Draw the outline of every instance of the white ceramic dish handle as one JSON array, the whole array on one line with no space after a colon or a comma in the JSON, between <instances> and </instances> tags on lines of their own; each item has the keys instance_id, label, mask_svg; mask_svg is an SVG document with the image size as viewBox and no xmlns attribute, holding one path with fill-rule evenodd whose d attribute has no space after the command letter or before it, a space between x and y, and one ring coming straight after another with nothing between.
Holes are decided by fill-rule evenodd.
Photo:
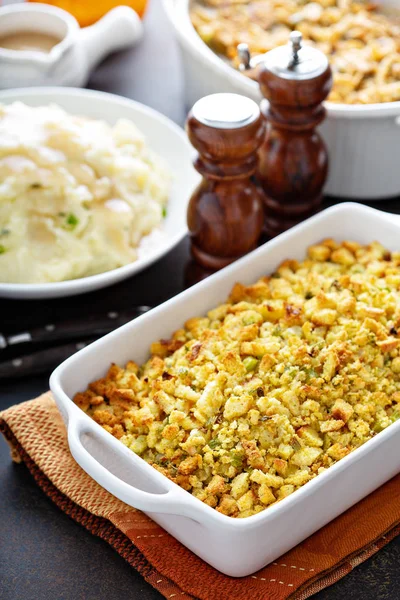
<instances>
[{"instance_id":1,"label":"white ceramic dish handle","mask_svg":"<svg viewBox=\"0 0 400 600\"><path fill-rule=\"evenodd\" d=\"M109 12L95 24L81 29L79 35L84 48L90 70L96 66L104 56L110 53L133 45L139 41L143 34L143 25L138 15L132 8L125 6L118 6Z\"/></svg>"},{"instance_id":2,"label":"white ceramic dish handle","mask_svg":"<svg viewBox=\"0 0 400 600\"><path fill-rule=\"evenodd\" d=\"M122 501L138 509L149 513L180 514L191 518L197 521L198 514L194 517L190 504L186 502L185 495L180 493L179 489L170 489L160 493L152 493L141 490L127 483L112 473L93 456L82 443L81 438L82 434L95 434L98 438L96 429L92 427L90 422L75 416L70 418L68 426L68 440L71 454L80 467L112 494ZM122 459L126 459L126 455L122 455L121 448L113 444L114 451L120 454ZM165 486L164 477L161 485Z\"/></svg>"}]
</instances>

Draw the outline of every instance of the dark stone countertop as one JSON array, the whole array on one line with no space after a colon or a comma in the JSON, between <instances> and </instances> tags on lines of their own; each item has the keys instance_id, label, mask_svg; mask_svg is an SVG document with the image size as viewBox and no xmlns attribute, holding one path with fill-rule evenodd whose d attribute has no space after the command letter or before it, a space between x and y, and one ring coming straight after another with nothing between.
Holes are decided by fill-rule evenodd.
<instances>
[{"instance_id":1,"label":"dark stone countertop","mask_svg":"<svg viewBox=\"0 0 400 600\"><path fill-rule=\"evenodd\" d=\"M11 463L7 444L0 439L0 600L114 600L127 599L155 600L163 597L149 585L113 550L103 541L94 537L64 514L39 490L25 467ZM147 35L138 47L110 57L95 71L89 87L120 94L150 105L182 125L184 118L183 83L177 46L160 6L160 0L152 0L145 22ZM36 301L0 301L0 331L7 333L48 322L86 314L101 313L138 304L158 304L183 290L185 268L189 259L188 244L186 239L178 247L156 264L134 278L95 293L64 300ZM357 600L386 600L400 598L399 585L400 539L399 537L339 582L314 597L319 600L336 600L350 598ZM48 374L41 376L0 383L0 409L36 396L48 388ZM400 213L400 202L395 200L378 204L381 209Z\"/></svg>"}]
</instances>

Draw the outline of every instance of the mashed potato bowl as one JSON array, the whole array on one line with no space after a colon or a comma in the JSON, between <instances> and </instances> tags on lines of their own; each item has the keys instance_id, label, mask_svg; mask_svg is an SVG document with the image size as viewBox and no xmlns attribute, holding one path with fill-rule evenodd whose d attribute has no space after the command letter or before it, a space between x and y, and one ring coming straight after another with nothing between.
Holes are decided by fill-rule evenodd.
<instances>
[{"instance_id":1,"label":"mashed potato bowl","mask_svg":"<svg viewBox=\"0 0 400 600\"><path fill-rule=\"evenodd\" d=\"M172 249L186 234L186 207L192 191L199 178L191 164L192 151L183 131L168 119L155 111L131 100L113 95L95 91L63 88L36 88L0 91L0 103L7 105L17 101L33 107L52 105L58 105L70 114L101 120L113 125L120 119L127 119L133 122L145 136L148 147L164 160L172 174L173 179L165 218L160 229L156 229L144 242L135 261L118 268L98 274L65 281L46 283L0 283L0 297L19 298L47 298L74 295L102 288L127 278L141 271Z\"/></svg>"}]
</instances>

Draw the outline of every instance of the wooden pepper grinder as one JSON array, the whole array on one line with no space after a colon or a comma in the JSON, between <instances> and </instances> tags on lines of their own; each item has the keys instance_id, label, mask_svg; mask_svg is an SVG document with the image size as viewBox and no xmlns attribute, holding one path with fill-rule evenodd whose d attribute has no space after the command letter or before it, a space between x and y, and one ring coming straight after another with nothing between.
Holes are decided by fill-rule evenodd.
<instances>
[{"instance_id":1,"label":"wooden pepper grinder","mask_svg":"<svg viewBox=\"0 0 400 600\"><path fill-rule=\"evenodd\" d=\"M322 104L330 92L332 85L332 75L327 58L322 52L309 46L302 46L302 36L300 32L295 31L290 34L290 41L287 46L279 47L255 59L258 64L258 80L264 99L261 103L261 111L268 124L265 138L259 153L260 159L256 177L266 193L266 232L272 237L306 218L318 210L322 199L322 192L328 171L328 156L326 147L316 128L323 120L326 112ZM242 43L238 48L239 56L247 57ZM248 67L254 66L248 61Z\"/></svg>"},{"instance_id":2,"label":"wooden pepper grinder","mask_svg":"<svg viewBox=\"0 0 400 600\"><path fill-rule=\"evenodd\" d=\"M191 240L191 250L196 261L208 269L217 270L227 265L256 247L263 228L263 193L251 179L256 169L258 160L257 151L263 141L265 133L265 124L257 104L248 98L236 94L222 93L204 97L194 105L188 116L186 127L190 141L199 153L194 163L195 168L203 175L203 179L193 194L189 203L187 219Z\"/></svg>"}]
</instances>

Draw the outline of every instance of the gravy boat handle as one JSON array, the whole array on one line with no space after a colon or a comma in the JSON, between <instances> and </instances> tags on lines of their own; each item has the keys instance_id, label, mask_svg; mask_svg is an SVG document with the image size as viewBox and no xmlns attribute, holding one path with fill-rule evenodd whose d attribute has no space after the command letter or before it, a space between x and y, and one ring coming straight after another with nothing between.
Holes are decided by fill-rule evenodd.
<instances>
[{"instance_id":1,"label":"gravy boat handle","mask_svg":"<svg viewBox=\"0 0 400 600\"><path fill-rule=\"evenodd\" d=\"M110 11L101 19L95 24L80 30L80 41L83 46L86 57L89 70L95 67L107 54L136 44L141 38L143 34L143 25L138 15L132 8L125 6L118 6Z\"/></svg>"}]
</instances>

